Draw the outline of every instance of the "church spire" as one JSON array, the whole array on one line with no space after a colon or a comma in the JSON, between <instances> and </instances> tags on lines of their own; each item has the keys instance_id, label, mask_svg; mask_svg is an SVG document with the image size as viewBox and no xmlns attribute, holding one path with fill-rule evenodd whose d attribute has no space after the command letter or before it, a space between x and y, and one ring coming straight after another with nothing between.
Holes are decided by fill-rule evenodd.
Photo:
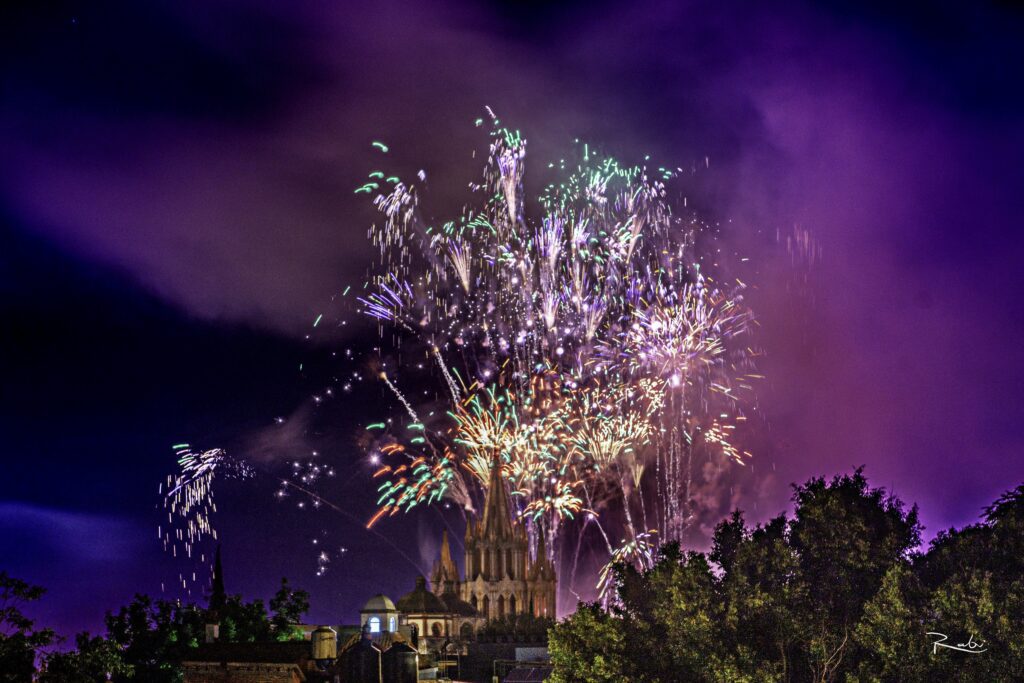
<instances>
[{"instance_id":1,"label":"church spire","mask_svg":"<svg viewBox=\"0 0 1024 683\"><path fill-rule=\"evenodd\" d=\"M443 532L441 551L441 565L446 568L451 567L454 563L451 555L447 529L446 528Z\"/></svg>"},{"instance_id":2,"label":"church spire","mask_svg":"<svg viewBox=\"0 0 1024 683\"><path fill-rule=\"evenodd\" d=\"M447 530L444 530L439 558L435 564L431 573L431 583L433 592L438 595L456 591L460 582L458 569L452 557L450 547Z\"/></svg>"},{"instance_id":3,"label":"church spire","mask_svg":"<svg viewBox=\"0 0 1024 683\"><path fill-rule=\"evenodd\" d=\"M483 536L489 538L509 538L513 535L513 531L509 509L509 500L501 472L501 467L499 456L495 453L492 463L487 494L486 494L484 514L482 528Z\"/></svg>"},{"instance_id":4,"label":"church spire","mask_svg":"<svg viewBox=\"0 0 1024 683\"><path fill-rule=\"evenodd\" d=\"M212 579L212 588L208 606L211 611L219 611L226 605L226 594L224 584L221 557L221 548L218 544L216 551Z\"/></svg>"}]
</instances>

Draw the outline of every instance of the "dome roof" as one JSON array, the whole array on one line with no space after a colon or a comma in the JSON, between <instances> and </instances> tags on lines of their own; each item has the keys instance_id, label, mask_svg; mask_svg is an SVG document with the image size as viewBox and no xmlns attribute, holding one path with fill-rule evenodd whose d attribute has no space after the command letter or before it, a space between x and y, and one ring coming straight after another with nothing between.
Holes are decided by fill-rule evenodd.
<instances>
[{"instance_id":1,"label":"dome roof","mask_svg":"<svg viewBox=\"0 0 1024 683\"><path fill-rule=\"evenodd\" d=\"M395 611L396 609L395 604L386 596L382 594L378 594L369 599L361 611L366 612L380 612Z\"/></svg>"},{"instance_id":2,"label":"dome roof","mask_svg":"<svg viewBox=\"0 0 1024 683\"><path fill-rule=\"evenodd\" d=\"M461 599L455 594L451 592L446 592L440 598L447 607L448 612L462 616L477 616L477 611L473 608L471 604Z\"/></svg>"},{"instance_id":3,"label":"dome roof","mask_svg":"<svg viewBox=\"0 0 1024 683\"><path fill-rule=\"evenodd\" d=\"M448 609L443 601L427 589L425 577L421 576L416 579L416 584L413 591L398 600L398 609L402 612L408 614L441 614L448 613Z\"/></svg>"}]
</instances>

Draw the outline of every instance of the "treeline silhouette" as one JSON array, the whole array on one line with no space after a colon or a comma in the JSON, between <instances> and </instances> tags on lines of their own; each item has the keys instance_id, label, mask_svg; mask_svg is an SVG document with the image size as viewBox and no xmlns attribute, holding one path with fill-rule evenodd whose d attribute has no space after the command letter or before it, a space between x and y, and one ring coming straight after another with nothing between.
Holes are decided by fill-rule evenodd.
<instances>
[{"instance_id":1,"label":"treeline silhouette","mask_svg":"<svg viewBox=\"0 0 1024 683\"><path fill-rule=\"evenodd\" d=\"M908 508L884 489L870 487L861 469L829 480L814 478L793 489L794 512L750 528L739 511L717 525L709 553L685 552L675 545L665 546L650 568L616 567L616 598L608 608L587 603L548 631L554 683L671 682L768 683L967 682L990 683L1024 681L1024 484L1002 495L984 510L978 524L941 532L923 549L917 507ZM22 611L25 604L42 598L43 589L0 572L0 683L90 683L94 681L173 683L181 680L181 660L203 641L210 608L159 601L140 595L122 609L107 614L105 636L77 635L74 649L59 651L52 630L37 627ZM222 641L257 642L303 637L293 627L309 609L308 595L284 583L269 605L222 594L213 596Z\"/></svg>"},{"instance_id":2,"label":"treeline silhouette","mask_svg":"<svg viewBox=\"0 0 1024 683\"><path fill-rule=\"evenodd\" d=\"M205 640L206 624L213 618L220 624L219 640L227 642L271 642L303 638L302 632L295 628L309 608L309 593L291 587L285 578L267 607L261 599L246 601L239 595L224 595L222 582L219 594L216 586L208 607L153 599L145 595L136 595L133 602L105 616L106 634L98 637L84 632L76 636L74 649L60 650L57 635L50 629L40 629L23 613L24 605L42 598L44 589L0 572L0 683L141 683L180 683L182 676L181 662Z\"/></svg>"},{"instance_id":3,"label":"treeline silhouette","mask_svg":"<svg viewBox=\"0 0 1024 683\"><path fill-rule=\"evenodd\" d=\"M891 682L914 683L958 681L985 683L1024 681L1024 484L1000 497L985 510L979 522L959 530L943 531L923 550L917 507L908 509L884 489L870 487L860 468L849 475L814 479L794 488L794 512L750 528L739 510L716 527L710 553L686 552L668 545L646 572L627 566L617 567L617 598L607 610L596 604L581 605L574 615L552 628L549 641L555 683L642 682Z\"/></svg>"}]
</instances>

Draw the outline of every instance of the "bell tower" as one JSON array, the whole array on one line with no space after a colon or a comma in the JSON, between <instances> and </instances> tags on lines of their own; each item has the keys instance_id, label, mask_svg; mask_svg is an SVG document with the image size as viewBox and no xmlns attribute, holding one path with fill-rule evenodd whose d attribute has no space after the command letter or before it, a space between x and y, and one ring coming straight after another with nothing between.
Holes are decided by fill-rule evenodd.
<instances>
[{"instance_id":1,"label":"bell tower","mask_svg":"<svg viewBox=\"0 0 1024 683\"><path fill-rule=\"evenodd\" d=\"M539 616L554 616L554 567L546 558L542 539L537 560L530 563L526 530L522 523L514 519L500 459L496 456L492 462L483 510L482 519L468 520L465 538L465 579L461 584L461 598L476 609L481 617L495 619L530 611ZM442 557L437 567L445 565L446 541L442 545Z\"/></svg>"}]
</instances>

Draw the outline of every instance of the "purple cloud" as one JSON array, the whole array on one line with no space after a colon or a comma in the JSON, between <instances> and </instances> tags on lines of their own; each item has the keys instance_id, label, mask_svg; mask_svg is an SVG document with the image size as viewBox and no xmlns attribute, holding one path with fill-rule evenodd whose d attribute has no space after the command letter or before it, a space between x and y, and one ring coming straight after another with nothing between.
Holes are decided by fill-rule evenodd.
<instances>
[{"instance_id":1,"label":"purple cloud","mask_svg":"<svg viewBox=\"0 0 1024 683\"><path fill-rule=\"evenodd\" d=\"M379 164L406 176L424 168L430 180L429 210L441 215L457 207L466 182L478 173L470 152L482 142L471 122L488 104L528 135L533 170L558 157L577 136L630 160L649 152L671 164L705 166L692 178L694 199L714 217L732 222L730 238L760 269L756 292L768 380L760 395L764 424L751 474L712 473L720 485L701 499L706 524L736 503L765 517L787 506L789 482L866 463L869 478L922 505L930 529L971 520L980 507L1023 476L1020 386L1024 382L1021 331L1020 155L1024 134L1019 114L999 96L1017 89L1009 64L1020 50L992 36L1004 23L998 9L935 10L931 34L908 16L885 26L796 3L781 8L736 10L716 3L646 3L553 11L545 24L454 1L427 7L402 2L353 8L309 3L220 8L210 13L169 9L184 40L217 69L183 75L155 56L153 95L123 108L68 95L58 108L38 95L50 82L17 86L0 111L7 162L0 178L3 200L26 222L65 248L127 272L141 285L196 316L301 335L332 294L361 278L370 253L363 236L372 215L352 190ZM792 267L790 255L775 237L792 235L794 227L810 232L823 257L806 272ZM238 12L259 27L280 26L274 48L240 38ZM223 88L248 105L226 111L216 94ZM393 150L385 158L369 146L379 137ZM190 77L203 82L199 97L186 86ZM188 101L179 106L160 86Z\"/></svg>"}]
</instances>

